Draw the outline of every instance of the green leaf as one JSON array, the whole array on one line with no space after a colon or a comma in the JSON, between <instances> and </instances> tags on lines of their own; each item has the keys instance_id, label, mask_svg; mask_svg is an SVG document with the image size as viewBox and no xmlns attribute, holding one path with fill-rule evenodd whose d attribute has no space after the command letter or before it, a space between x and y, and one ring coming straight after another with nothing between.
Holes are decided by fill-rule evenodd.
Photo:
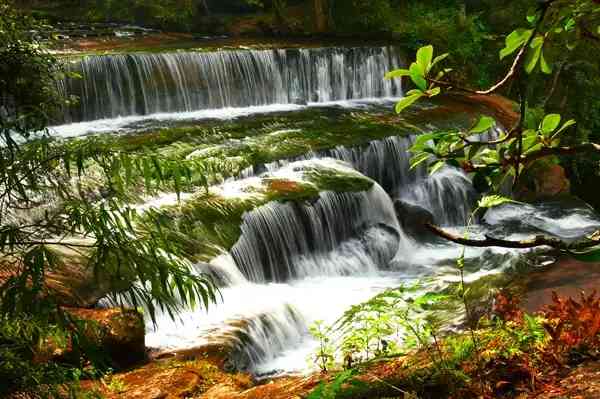
<instances>
[{"instance_id":1,"label":"green leaf","mask_svg":"<svg viewBox=\"0 0 600 399\"><path fill-rule=\"evenodd\" d=\"M500 52L500 59L502 59L509 55L513 53L523 45L527 42L533 31L534 30L528 29L530 30L522 29L517 29L507 36L505 40L505 46Z\"/></svg>"},{"instance_id":2,"label":"green leaf","mask_svg":"<svg viewBox=\"0 0 600 399\"><path fill-rule=\"evenodd\" d=\"M542 51L540 55L540 63L541 71L546 74L551 74L552 72L552 67L545 59L543 51Z\"/></svg>"},{"instance_id":3,"label":"green leaf","mask_svg":"<svg viewBox=\"0 0 600 399\"><path fill-rule=\"evenodd\" d=\"M422 69L419 64L413 63L412 63L409 70L411 79L416 86L424 92L427 88L427 83L424 77L424 73Z\"/></svg>"},{"instance_id":4,"label":"green leaf","mask_svg":"<svg viewBox=\"0 0 600 399\"><path fill-rule=\"evenodd\" d=\"M496 207L503 204L508 203L517 203L513 200L499 195L488 195L490 196L485 196L481 198L478 202L478 207L481 208L487 208L485 209Z\"/></svg>"},{"instance_id":5,"label":"green leaf","mask_svg":"<svg viewBox=\"0 0 600 399\"><path fill-rule=\"evenodd\" d=\"M429 45L420 48L417 52L416 59L417 64L419 65L425 76L428 73L431 67L432 60L433 54L433 46Z\"/></svg>"},{"instance_id":6,"label":"green leaf","mask_svg":"<svg viewBox=\"0 0 600 399\"><path fill-rule=\"evenodd\" d=\"M431 89L426 91L425 94L429 97L433 97L439 95L441 91L441 88L439 87L435 87Z\"/></svg>"},{"instance_id":7,"label":"green leaf","mask_svg":"<svg viewBox=\"0 0 600 399\"><path fill-rule=\"evenodd\" d=\"M479 133L485 132L491 128L495 125L495 119L487 116L482 116L479 120L478 122L469 132L474 134Z\"/></svg>"},{"instance_id":8,"label":"green leaf","mask_svg":"<svg viewBox=\"0 0 600 399\"><path fill-rule=\"evenodd\" d=\"M442 168L445 164L445 162L440 160L440 161L435 162L431 167L429 171L430 174L434 174L435 173Z\"/></svg>"},{"instance_id":9,"label":"green leaf","mask_svg":"<svg viewBox=\"0 0 600 399\"><path fill-rule=\"evenodd\" d=\"M540 131L544 136L548 136L557 129L559 125L562 117L558 114L547 114L544 118L540 126Z\"/></svg>"},{"instance_id":10,"label":"green leaf","mask_svg":"<svg viewBox=\"0 0 600 399\"><path fill-rule=\"evenodd\" d=\"M432 155L428 153L423 152L414 156L410 161L410 169L414 169L415 168L422 163L429 159Z\"/></svg>"},{"instance_id":11,"label":"green leaf","mask_svg":"<svg viewBox=\"0 0 600 399\"><path fill-rule=\"evenodd\" d=\"M387 79L391 79L401 77L410 76L410 73L408 69L396 69L398 70L391 71L385 74L385 78Z\"/></svg>"},{"instance_id":12,"label":"green leaf","mask_svg":"<svg viewBox=\"0 0 600 399\"><path fill-rule=\"evenodd\" d=\"M528 74L532 73L536 66L541 56L544 40L542 36L538 36L531 42L530 49L527 53L525 64L525 69Z\"/></svg>"},{"instance_id":13,"label":"green leaf","mask_svg":"<svg viewBox=\"0 0 600 399\"><path fill-rule=\"evenodd\" d=\"M444 53L434 58L431 64L431 68L448 57L449 55L449 53Z\"/></svg>"},{"instance_id":14,"label":"green leaf","mask_svg":"<svg viewBox=\"0 0 600 399\"><path fill-rule=\"evenodd\" d=\"M563 124L563 126L558 130L557 130L553 136L554 137L561 133L568 128L576 124L576 121L572 119L569 120Z\"/></svg>"},{"instance_id":15,"label":"green leaf","mask_svg":"<svg viewBox=\"0 0 600 399\"><path fill-rule=\"evenodd\" d=\"M395 108L396 113L400 113L406 108L415 102L422 97L423 97L423 93L416 94L416 93L401 99L396 105Z\"/></svg>"},{"instance_id":16,"label":"green leaf","mask_svg":"<svg viewBox=\"0 0 600 399\"><path fill-rule=\"evenodd\" d=\"M442 133L437 132L433 133L428 133L419 135L415 140L414 144L411 146L410 151L413 152L417 152L422 150L427 145L429 141L438 138Z\"/></svg>"}]
</instances>

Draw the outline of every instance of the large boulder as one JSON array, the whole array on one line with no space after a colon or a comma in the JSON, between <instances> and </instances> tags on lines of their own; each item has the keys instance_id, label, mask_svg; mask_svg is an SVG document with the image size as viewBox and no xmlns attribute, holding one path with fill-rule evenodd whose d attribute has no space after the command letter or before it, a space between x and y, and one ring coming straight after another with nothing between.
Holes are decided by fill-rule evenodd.
<instances>
[{"instance_id":1,"label":"large boulder","mask_svg":"<svg viewBox=\"0 0 600 399\"><path fill-rule=\"evenodd\" d=\"M115 368L120 369L126 368L144 361L147 357L145 342L145 326L142 313L134 309L130 309L110 308L111 309L67 309L67 312L78 319L85 321L91 321L93 325L97 329L90 329L91 338L96 339L98 344L111 360Z\"/></svg>"},{"instance_id":2,"label":"large boulder","mask_svg":"<svg viewBox=\"0 0 600 399\"><path fill-rule=\"evenodd\" d=\"M426 227L426 223L434 223L434 216L430 211L420 206L401 200L395 200L394 205L395 211L402 228L407 233L414 237L418 237L422 238L432 235Z\"/></svg>"},{"instance_id":3,"label":"large boulder","mask_svg":"<svg viewBox=\"0 0 600 399\"><path fill-rule=\"evenodd\" d=\"M553 198L570 194L570 182L563 167L560 165L549 160L540 160L526 170L525 174L522 176L521 183L517 190L517 196L524 201L529 202Z\"/></svg>"}]
</instances>

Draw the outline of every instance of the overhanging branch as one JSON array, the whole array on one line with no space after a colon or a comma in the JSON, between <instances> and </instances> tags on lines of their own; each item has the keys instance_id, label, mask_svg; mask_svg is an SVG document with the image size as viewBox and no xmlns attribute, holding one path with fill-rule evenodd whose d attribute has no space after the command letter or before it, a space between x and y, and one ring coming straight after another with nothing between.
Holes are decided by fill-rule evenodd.
<instances>
[{"instance_id":1,"label":"overhanging branch","mask_svg":"<svg viewBox=\"0 0 600 399\"><path fill-rule=\"evenodd\" d=\"M582 153L596 152L596 153L600 154L600 144L592 143L583 143L583 144L571 146L563 147L551 147L543 148L530 154L525 156L522 162L527 165L535 161L549 156L568 155L576 155Z\"/></svg>"},{"instance_id":2,"label":"overhanging branch","mask_svg":"<svg viewBox=\"0 0 600 399\"><path fill-rule=\"evenodd\" d=\"M461 245L473 247L498 247L520 249L536 248L545 246L560 250L580 250L589 248L600 245L600 234L596 234L585 240L572 243L567 243L557 238L542 236L537 236L527 239L517 241L500 239L486 235L484 239L471 239L451 233L437 226L430 223L425 223L426 228L437 236Z\"/></svg>"}]
</instances>

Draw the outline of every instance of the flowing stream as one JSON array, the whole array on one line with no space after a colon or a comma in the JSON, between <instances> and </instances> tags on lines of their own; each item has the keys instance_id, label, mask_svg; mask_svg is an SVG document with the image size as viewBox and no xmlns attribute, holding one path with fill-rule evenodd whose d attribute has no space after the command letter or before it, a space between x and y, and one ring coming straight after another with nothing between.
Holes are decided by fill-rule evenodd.
<instances>
[{"instance_id":1,"label":"flowing stream","mask_svg":"<svg viewBox=\"0 0 600 399\"><path fill-rule=\"evenodd\" d=\"M247 168L239 179L228 181L219 188L224 192L241 192L259 176L292 177L302 168L324 162L336 168L349 168L375 181L370 190L362 192L323 192L311 203L270 202L244 214L240 238L230 251L224 252L207 264L197 264L198 271L212 274L221 285L222 301L208 309L185 312L175 321L161 314L156 328L148 324L147 345L162 350L193 347L214 343L225 343L231 347L230 368L249 370L258 374L312 370L310 354L317 344L308 333L308 326L317 319L333 323L349 306L366 300L383 290L427 276L435 276L441 285L456 278L453 263L461 248L417 235L405 227L411 222L405 210L416 207L429 213L437 224L459 229L465 224L478 196L468 177L459 170L447 167L431 177L423 167L410 170L408 149L415 136L391 136L357 146L338 146ZM82 79L66 79L60 89L81 98L79 105L66 112L62 124L53 128L62 135L76 135L138 128L141 120L144 130L168 120L194 120L209 117L230 118L255 112L293 111L310 106L333 106L358 107L403 95L399 83L383 79L384 73L403 64L394 47L344 48L218 51L92 56L70 64L71 70L82 75ZM554 212L558 207L526 208L511 204L485 216L483 227L502 232L504 224L521 224L518 234L543 231L559 236L573 237L573 231L592 230L600 224L594 212L580 205ZM471 267L468 279L474 280L513 267L525 252L491 249L467 249L466 258ZM501 129L496 128L486 135L496 137ZM393 102L387 102L391 114Z\"/></svg>"}]
</instances>

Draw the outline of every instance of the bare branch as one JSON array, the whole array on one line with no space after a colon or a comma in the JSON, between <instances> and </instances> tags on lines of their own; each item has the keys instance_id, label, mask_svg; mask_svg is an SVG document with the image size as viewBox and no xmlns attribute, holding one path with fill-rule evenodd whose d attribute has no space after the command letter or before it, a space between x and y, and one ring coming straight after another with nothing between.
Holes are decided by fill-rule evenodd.
<instances>
[{"instance_id":1,"label":"bare branch","mask_svg":"<svg viewBox=\"0 0 600 399\"><path fill-rule=\"evenodd\" d=\"M543 148L528 155L524 157L523 162L524 164L528 164L545 157L551 156L566 155L576 155L582 153L595 152L600 154L600 144L592 143L584 143L579 145L564 147L549 147Z\"/></svg>"},{"instance_id":2,"label":"bare branch","mask_svg":"<svg viewBox=\"0 0 600 399\"><path fill-rule=\"evenodd\" d=\"M551 5L555 0L548 0L540 6L540 16L529 38L523 45L517 54L508 72L501 80L486 90L474 90L452 84L451 82L440 81L435 79L427 78L429 82L448 88L452 88L461 91L472 94L485 95L490 95L497 91L510 81L517 74L527 52L527 50L533 41L539 31L549 9Z\"/></svg>"},{"instance_id":3,"label":"bare branch","mask_svg":"<svg viewBox=\"0 0 600 399\"><path fill-rule=\"evenodd\" d=\"M520 249L534 248L538 247L547 246L555 249L564 250L577 250L589 248L600 245L600 234L594 234L592 237L585 240L569 244L557 238L542 236L536 236L532 238L518 241L507 240L491 237L486 234L485 239L471 239L451 233L437 226L426 222L425 227L434 234L449 241L462 245L473 247L498 247Z\"/></svg>"}]
</instances>

